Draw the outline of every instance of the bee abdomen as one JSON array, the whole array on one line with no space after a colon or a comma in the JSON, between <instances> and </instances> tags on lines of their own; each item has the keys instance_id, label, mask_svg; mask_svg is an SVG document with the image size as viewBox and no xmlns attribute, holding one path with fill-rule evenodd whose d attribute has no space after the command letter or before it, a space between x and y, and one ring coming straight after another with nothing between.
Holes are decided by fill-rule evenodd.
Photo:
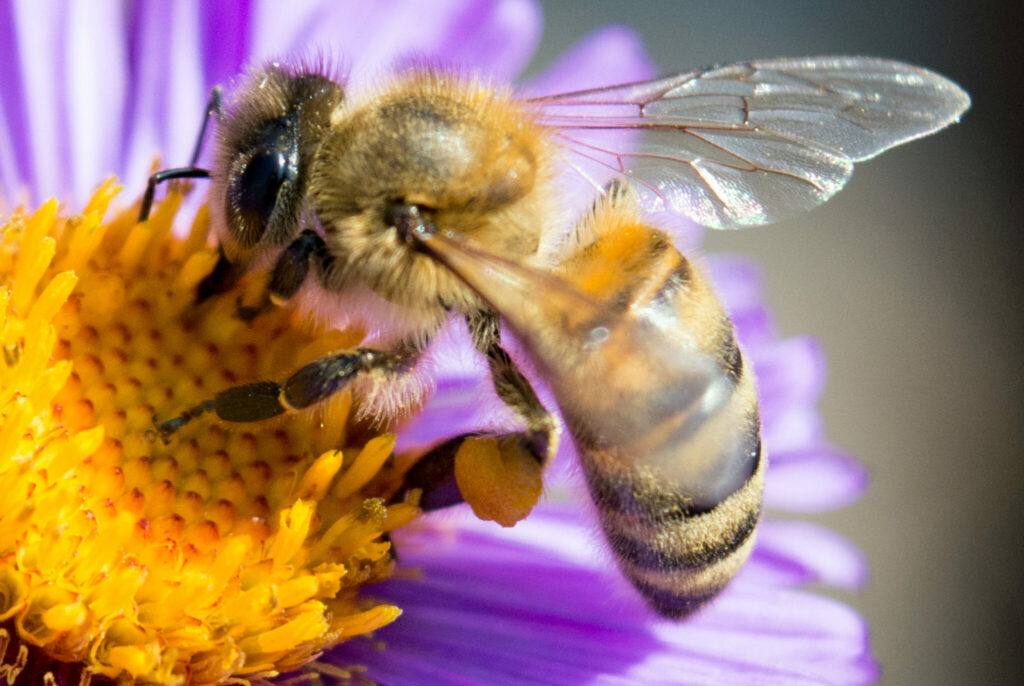
<instances>
[{"instance_id":1,"label":"bee abdomen","mask_svg":"<svg viewBox=\"0 0 1024 686\"><path fill-rule=\"evenodd\" d=\"M687 541L685 534L676 531L680 522L669 519L645 523L649 535L648 539L635 538L632 534L610 529L607 533L608 541L615 553L639 569L683 572L704 569L725 559L741 548L755 530L759 518L757 510L745 514L736 524L735 528L723 534L709 545L701 541ZM693 520L703 515L683 515L686 527L700 527Z\"/></svg>"},{"instance_id":2,"label":"bee abdomen","mask_svg":"<svg viewBox=\"0 0 1024 686\"><path fill-rule=\"evenodd\" d=\"M659 614L672 618L685 617L705 604L724 588L750 554L754 543L754 535L760 515L765 465L756 442L757 457L753 472L740 488L712 507L694 507L692 499L659 480L649 469L632 468L616 473L602 470L601 465L610 463L605 460L584 460L586 475L608 542L624 574ZM614 460L627 465L627 460Z\"/></svg>"},{"instance_id":3,"label":"bee abdomen","mask_svg":"<svg viewBox=\"0 0 1024 686\"><path fill-rule=\"evenodd\" d=\"M675 248L667 235L644 222L628 190L620 184L611 186L577 231L578 247L559 264L557 273L590 297L604 303L621 318L610 326L609 342L566 353L566 345L534 356L555 360L552 386L574 441L609 544L624 574L659 614L677 619L693 612L721 591L750 554L761 509L765 462L761 457L760 426L753 375L746 368L731 322L702 271ZM533 336L534 348L540 349L541 336Z\"/></svg>"}]
</instances>

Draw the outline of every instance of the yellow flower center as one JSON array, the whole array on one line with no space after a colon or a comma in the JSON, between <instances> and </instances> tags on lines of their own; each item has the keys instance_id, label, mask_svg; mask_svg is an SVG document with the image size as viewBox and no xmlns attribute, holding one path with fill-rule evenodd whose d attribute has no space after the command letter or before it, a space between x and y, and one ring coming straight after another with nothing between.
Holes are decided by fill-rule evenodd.
<instances>
[{"instance_id":1,"label":"yellow flower center","mask_svg":"<svg viewBox=\"0 0 1024 686\"><path fill-rule=\"evenodd\" d=\"M172 192L150 220L138 225L128 211L105 223L102 218L116 190L112 182L101 187L82 215L61 220L52 201L29 217L15 215L6 223L0 248L0 558L0 676L13 683L78 682L101 677L162 684L215 683L231 678L262 678L298 668L342 640L378 629L398 616L398 608L368 599L359 587L388 577L393 565L386 533L413 520L418 512L413 503L386 504L389 487L380 470L392 453L394 436L355 434L347 422L350 403L345 395L320 410L256 424L229 424L206 416L184 426L165 444L153 430L154 417L168 419L228 386L258 379L277 379L329 350L354 345L359 337L339 332L308 332L288 310L273 311L247 324L236 317L236 292L195 305L195 286L211 269L217 256L206 247L207 218L201 211L188 239L174 238L170 224L181 198Z\"/></svg>"}]
</instances>

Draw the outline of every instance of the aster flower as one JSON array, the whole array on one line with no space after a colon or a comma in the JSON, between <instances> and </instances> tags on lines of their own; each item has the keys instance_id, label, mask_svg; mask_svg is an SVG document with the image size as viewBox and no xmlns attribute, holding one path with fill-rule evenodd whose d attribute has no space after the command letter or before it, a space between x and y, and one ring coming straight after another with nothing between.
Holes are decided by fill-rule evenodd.
<instances>
[{"instance_id":1,"label":"aster flower","mask_svg":"<svg viewBox=\"0 0 1024 686\"><path fill-rule=\"evenodd\" d=\"M358 595L360 585L387 577L392 565L384 533L407 523L418 513L414 503L387 504L362 493L391 452L394 437L385 435L356 444L344 439L346 404L334 404L319 425L309 420L257 426L242 432L197 424L173 444L163 444L151 429L153 413L166 415L203 399L208 381L223 384L252 373L282 373L298 349L322 353L322 339L302 334L284 311L251 328L232 319L230 303L196 314L191 306L194 287L213 265L204 241L209 228L202 214L189 240L176 239L169 231L177 200L166 201L150 222L137 225L126 212L111 222L101 221L114 191L110 183L101 187L81 216L58 220L52 201L28 217L16 213L4 226L0 260L5 366L0 388L2 408L0 481L7 495L0 516L0 574L3 578L0 639L7 660L31 682L49 672L70 683L89 676L136 679L146 683L214 683L234 675L273 674L300 666L325 647L393 621L400 609Z\"/></svg>"},{"instance_id":2,"label":"aster flower","mask_svg":"<svg viewBox=\"0 0 1024 686\"><path fill-rule=\"evenodd\" d=\"M410 58L478 68L498 81L512 79L525 64L540 34L538 9L526 1L453 0L424 13L413 3L306 3L301 9L225 2L211 9L183 3L56 3L51 17L17 2L0 9L0 208L38 204L55 195L83 214L58 220L53 205L9 220L0 257L6 296L0 474L9 496L0 545L0 662L27 677L48 672L73 683L81 672L165 683L273 676L314 660L318 673L388 683L702 683L859 684L876 676L862 620L846 606L796 588L811 581L851 589L863 582L866 567L855 548L832 532L802 520L766 520L750 563L716 603L684 624L653 619L603 554L587 507L553 498L508 531L459 511L415 520L411 503L382 510L380 463L390 451L392 436L348 438L344 399L313 419L238 431L202 422L175 453L145 435L142 425L252 371L273 378L331 347L347 344L343 333L312 337L283 310L251 330L234 325L228 297L196 321L187 312L187 291L211 267L202 210L185 240L169 233L178 197L172 194L149 224L135 227L126 212L103 219L111 189L92 190L107 174L118 173L136 196L158 151L171 164L187 160L210 86L228 81L248 63L321 45L342 50L356 84ZM771 457L766 506L811 513L847 504L862 492L865 476L847 457L825 444L815 406L824 378L822 355L811 339L779 340L761 300L756 268L740 259L717 258L709 266L760 381L765 450ZM585 40L525 88L550 93L651 76L652 69L632 32L614 27ZM432 403L397 438L397 450L493 420L487 410L470 410L481 380L457 353L449 356ZM381 584L393 570L382 533L394 531L401 562L398 574ZM555 468L548 491L573 490L572 470Z\"/></svg>"}]
</instances>

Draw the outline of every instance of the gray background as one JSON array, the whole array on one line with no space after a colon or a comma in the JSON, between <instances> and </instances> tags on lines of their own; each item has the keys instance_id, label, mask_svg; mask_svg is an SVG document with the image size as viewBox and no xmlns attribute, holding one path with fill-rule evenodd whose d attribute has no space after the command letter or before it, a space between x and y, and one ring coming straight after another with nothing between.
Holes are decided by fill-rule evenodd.
<instances>
[{"instance_id":1,"label":"gray background","mask_svg":"<svg viewBox=\"0 0 1024 686\"><path fill-rule=\"evenodd\" d=\"M823 342L829 360L830 380L822 405L831 441L857 455L872 472L872 486L861 503L819 519L855 540L871 559L872 579L864 592L839 595L867 617L886 684L1024 684L1024 604L1021 541L1022 506L1021 345L1021 186L1019 105L1020 19L990 4L939 2L692 2L606 0L544 3L547 31L534 70L594 28L613 22L635 26L664 73L744 59L841 53L899 58L953 77L971 93L975 103L960 126L860 165L848 187L827 205L798 219L766 229L714 234L704 243L708 249L754 255L765 270L769 298L784 334L814 333Z\"/></svg>"}]
</instances>

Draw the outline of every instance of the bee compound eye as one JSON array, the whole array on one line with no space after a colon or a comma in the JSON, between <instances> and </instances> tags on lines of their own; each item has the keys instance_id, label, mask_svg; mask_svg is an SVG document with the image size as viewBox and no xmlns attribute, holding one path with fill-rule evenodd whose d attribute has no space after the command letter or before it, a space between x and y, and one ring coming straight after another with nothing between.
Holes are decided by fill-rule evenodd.
<instances>
[{"instance_id":1,"label":"bee compound eye","mask_svg":"<svg viewBox=\"0 0 1024 686\"><path fill-rule=\"evenodd\" d=\"M259 241L265 231L277 204L280 191L285 182L295 179L294 167L283 152L276 148L264 148L259 150L248 159L232 183L230 196L235 215L239 221L239 238L244 244L252 245Z\"/></svg>"}]
</instances>

